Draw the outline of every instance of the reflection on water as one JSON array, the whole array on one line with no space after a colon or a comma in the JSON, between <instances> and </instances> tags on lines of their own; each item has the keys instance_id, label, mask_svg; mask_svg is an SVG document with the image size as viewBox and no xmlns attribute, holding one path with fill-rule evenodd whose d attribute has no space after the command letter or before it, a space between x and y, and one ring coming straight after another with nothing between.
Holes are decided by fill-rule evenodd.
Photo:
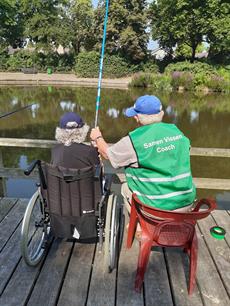
<instances>
[{"instance_id":1,"label":"reflection on water","mask_svg":"<svg viewBox=\"0 0 230 306\"><path fill-rule=\"evenodd\" d=\"M56 127L62 114L68 111L74 111L79 113L89 125L93 126L95 113L96 88L38 87L28 86L30 87L0 87L0 116L4 113L11 112L30 104L34 103L31 107L15 113L12 115L0 119L0 137L30 138L39 139L53 139ZM165 113L164 121L174 123L190 138L192 147L207 147L230 148L230 95L217 95L197 96L189 94L176 93L158 94L162 102ZM135 128L135 120L124 117L124 110L132 105L137 97L144 94L155 94L151 89L139 90L129 90L103 89L101 97L101 105L99 115L99 124L107 141L114 142ZM2 148L3 162L5 167L16 167L25 168L33 159L38 158L49 161L50 157L50 151L44 149L6 148ZM230 172L229 161L223 161L223 159L213 159L193 157L192 162L193 175L199 177L217 177L230 178Z\"/></svg>"}]
</instances>

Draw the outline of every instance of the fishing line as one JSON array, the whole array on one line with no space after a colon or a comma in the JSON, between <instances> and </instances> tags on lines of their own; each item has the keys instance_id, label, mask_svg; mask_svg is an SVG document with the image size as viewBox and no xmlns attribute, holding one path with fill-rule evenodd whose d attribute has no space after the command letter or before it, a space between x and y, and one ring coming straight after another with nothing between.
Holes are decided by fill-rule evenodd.
<instances>
[{"instance_id":1,"label":"fishing line","mask_svg":"<svg viewBox=\"0 0 230 306\"><path fill-rule=\"evenodd\" d=\"M30 107L36 104L37 103L33 103L29 105L27 105L23 107L7 113L5 113L1 115L0 114L0 119L4 118L5 117L9 116L17 112L21 111Z\"/></svg>"},{"instance_id":2,"label":"fishing line","mask_svg":"<svg viewBox=\"0 0 230 306\"><path fill-rule=\"evenodd\" d=\"M98 117L100 105L101 86L103 67L103 63L105 47L106 35L107 23L108 19L109 1L110 0L106 0L106 8L104 20L104 25L103 36L102 45L100 62L99 71L98 86L96 102L96 107L95 122L94 126L96 127L98 122Z\"/></svg>"}]
</instances>

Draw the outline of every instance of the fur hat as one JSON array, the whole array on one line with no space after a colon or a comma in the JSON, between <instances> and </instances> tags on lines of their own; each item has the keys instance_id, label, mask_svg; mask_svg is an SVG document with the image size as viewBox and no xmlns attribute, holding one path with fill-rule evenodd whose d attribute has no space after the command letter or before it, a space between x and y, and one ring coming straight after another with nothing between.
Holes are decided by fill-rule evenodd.
<instances>
[{"instance_id":1,"label":"fur hat","mask_svg":"<svg viewBox=\"0 0 230 306\"><path fill-rule=\"evenodd\" d=\"M70 113L66 113L60 118L59 127L56 128L55 138L59 143L63 143L64 145L69 146L73 143L81 143L85 141L87 134L89 130L89 126L83 122L82 118L77 114L72 112L68 112Z\"/></svg>"}]
</instances>

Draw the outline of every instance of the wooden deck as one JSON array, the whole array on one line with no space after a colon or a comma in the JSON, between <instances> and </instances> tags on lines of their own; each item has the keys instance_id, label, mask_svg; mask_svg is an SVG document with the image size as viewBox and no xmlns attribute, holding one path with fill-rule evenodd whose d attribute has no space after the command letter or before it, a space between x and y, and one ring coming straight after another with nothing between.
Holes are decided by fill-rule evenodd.
<instances>
[{"instance_id":1,"label":"wooden deck","mask_svg":"<svg viewBox=\"0 0 230 306\"><path fill-rule=\"evenodd\" d=\"M188 271L188 261L186 255L177 249L163 249L159 248L152 252L142 292L138 294L133 291L138 251L138 244L137 240L129 251L125 249L126 236L126 230L118 267L111 275L103 271L102 256L97 249L97 245L91 244L80 244L58 240L54 240L44 261L36 268L27 267L21 258L19 245L21 222L28 199L17 199L1 198L0 203L0 306L40 305L77 306L91 305L96 306L129 306L176 305L180 306L193 305L204 305L209 306L213 305L226 306L230 304L230 211L217 210L208 218L200 222L197 229L199 241L199 255L197 275L197 285L191 298L187 293ZM209 233L210 227L217 224L225 228L227 233L225 240L215 240Z\"/></svg>"}]
</instances>

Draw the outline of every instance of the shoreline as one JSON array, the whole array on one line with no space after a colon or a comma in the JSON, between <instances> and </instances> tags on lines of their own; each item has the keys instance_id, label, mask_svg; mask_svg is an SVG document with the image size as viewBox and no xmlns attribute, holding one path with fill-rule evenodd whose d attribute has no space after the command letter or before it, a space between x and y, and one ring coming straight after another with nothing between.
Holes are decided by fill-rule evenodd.
<instances>
[{"instance_id":1,"label":"shoreline","mask_svg":"<svg viewBox=\"0 0 230 306\"><path fill-rule=\"evenodd\" d=\"M46 73L29 74L25 74L21 72L0 72L0 85L65 85L72 86L97 87L98 85L98 78L79 78L74 74L62 74L54 73L49 75ZM102 79L102 87L107 88L128 89L128 85L132 78L128 77L127 78L107 79Z\"/></svg>"}]
</instances>

